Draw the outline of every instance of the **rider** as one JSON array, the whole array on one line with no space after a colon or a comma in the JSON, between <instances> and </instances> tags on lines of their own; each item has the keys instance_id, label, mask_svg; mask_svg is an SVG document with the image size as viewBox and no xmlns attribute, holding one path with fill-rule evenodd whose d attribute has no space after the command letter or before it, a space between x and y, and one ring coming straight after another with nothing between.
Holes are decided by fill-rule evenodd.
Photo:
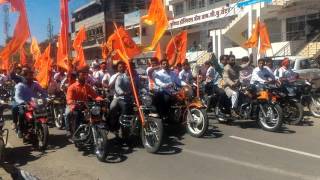
<instances>
[{"instance_id":1,"label":"rider","mask_svg":"<svg viewBox=\"0 0 320 180\"><path fill-rule=\"evenodd\" d=\"M275 75L276 79L279 79L281 81L287 81L291 82L295 80L296 80L297 76L297 73L293 72L291 68L290 67L290 62L288 58L284 58L284 59L281 64L281 66L276 72L275 70Z\"/></svg>"},{"instance_id":2,"label":"rider","mask_svg":"<svg viewBox=\"0 0 320 180\"><path fill-rule=\"evenodd\" d=\"M148 85L149 91L153 92L155 88L154 76L157 70L159 70L159 62L158 58L155 57L150 60L150 66L146 69L146 73L148 77Z\"/></svg>"},{"instance_id":3,"label":"rider","mask_svg":"<svg viewBox=\"0 0 320 180\"><path fill-rule=\"evenodd\" d=\"M19 126L17 132L19 139L20 137L21 139L24 126L24 118L25 110L23 106L20 106L30 102L32 98L40 97L38 96L40 93L41 97L47 98L47 94L46 92L38 83L34 81L33 70L28 70L30 71L25 72L25 79L23 82L19 82L15 87L15 94L14 99L17 104L13 112L14 113L18 112L19 116L18 121Z\"/></svg>"},{"instance_id":4,"label":"rider","mask_svg":"<svg viewBox=\"0 0 320 180\"><path fill-rule=\"evenodd\" d=\"M167 114L169 111L172 99L171 97L173 92L174 92L174 87L175 85L180 86L186 86L187 84L179 79L174 71L170 70L170 68L169 63L167 59L162 59L160 63L161 65L161 69L155 73L155 82L157 89L155 90L156 92L154 100L154 103L159 114L162 115Z\"/></svg>"},{"instance_id":5,"label":"rider","mask_svg":"<svg viewBox=\"0 0 320 180\"><path fill-rule=\"evenodd\" d=\"M228 64L224 67L223 78L225 90L226 93L229 98L231 97L231 115L235 117L238 117L237 112L236 114L235 108L237 107L238 93L237 88L240 83L239 78L239 71L246 67L250 65L251 61L248 61L248 62L244 64L238 65L235 64L235 57L234 55L230 55Z\"/></svg>"},{"instance_id":6,"label":"rider","mask_svg":"<svg viewBox=\"0 0 320 180\"><path fill-rule=\"evenodd\" d=\"M115 131L117 129L116 125L119 118L118 113L119 112L121 112L121 115L128 114L133 111L132 110L132 95L130 85L130 81L129 77L126 72L126 65L123 61L119 61L116 66L118 72L115 74L110 78L109 87L114 89L115 94L113 99L110 105L110 118L108 122L109 123L108 125L111 131Z\"/></svg>"},{"instance_id":7,"label":"rider","mask_svg":"<svg viewBox=\"0 0 320 180\"><path fill-rule=\"evenodd\" d=\"M269 82L274 81L275 77L274 76L265 66L265 60L263 59L259 59L258 62L258 67L255 68L252 73L252 77L250 83L251 84L259 83L260 84L264 84Z\"/></svg>"},{"instance_id":8,"label":"rider","mask_svg":"<svg viewBox=\"0 0 320 180\"><path fill-rule=\"evenodd\" d=\"M86 83L87 77L88 77L89 67L86 66L78 70L78 77L77 81L68 87L66 98L67 102L66 113L66 118L65 123L67 132L67 136L71 135L70 129L69 122L70 115L75 115L76 125L77 128L79 124L83 119L82 114L81 112L75 111L77 101L80 102L86 102L91 98L101 102L102 98L98 96L91 86Z\"/></svg>"},{"instance_id":9,"label":"rider","mask_svg":"<svg viewBox=\"0 0 320 180\"><path fill-rule=\"evenodd\" d=\"M253 69L254 69L251 65L249 66L248 66L240 71L240 83L245 85L249 85L250 83L250 81L252 77ZM241 64L245 64L250 61L249 57L246 56L241 59Z\"/></svg>"},{"instance_id":10,"label":"rider","mask_svg":"<svg viewBox=\"0 0 320 180\"><path fill-rule=\"evenodd\" d=\"M179 79L182 81L183 81L189 85L192 85L193 81L193 78L190 66L190 65L187 61L183 63L183 69L184 70L180 71L179 75Z\"/></svg>"}]
</instances>

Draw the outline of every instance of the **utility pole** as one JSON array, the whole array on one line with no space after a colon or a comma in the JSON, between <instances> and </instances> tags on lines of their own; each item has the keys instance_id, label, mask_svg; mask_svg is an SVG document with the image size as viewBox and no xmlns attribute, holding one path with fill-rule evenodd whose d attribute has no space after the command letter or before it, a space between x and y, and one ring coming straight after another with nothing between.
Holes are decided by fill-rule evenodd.
<instances>
[{"instance_id":1,"label":"utility pole","mask_svg":"<svg viewBox=\"0 0 320 180\"><path fill-rule=\"evenodd\" d=\"M51 18L49 18L48 20L47 31L48 39L51 43L53 39L53 26L51 20Z\"/></svg>"},{"instance_id":2,"label":"utility pole","mask_svg":"<svg viewBox=\"0 0 320 180\"><path fill-rule=\"evenodd\" d=\"M9 9L8 5L4 5L3 7L4 17L4 28L5 42L9 39L9 30L10 26L9 19Z\"/></svg>"}]
</instances>

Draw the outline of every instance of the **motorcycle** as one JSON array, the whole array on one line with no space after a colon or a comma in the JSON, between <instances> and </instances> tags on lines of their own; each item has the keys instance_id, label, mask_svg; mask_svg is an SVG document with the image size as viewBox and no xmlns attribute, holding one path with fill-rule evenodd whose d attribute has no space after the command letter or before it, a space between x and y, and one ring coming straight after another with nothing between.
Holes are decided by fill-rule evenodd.
<instances>
[{"instance_id":1,"label":"motorcycle","mask_svg":"<svg viewBox=\"0 0 320 180\"><path fill-rule=\"evenodd\" d=\"M55 126L59 129L63 129L64 125L65 113L66 103L66 99L64 94L60 96L51 95L48 99L48 105L49 119L52 121L50 122L54 122Z\"/></svg>"},{"instance_id":2,"label":"motorcycle","mask_svg":"<svg viewBox=\"0 0 320 180\"><path fill-rule=\"evenodd\" d=\"M314 87L314 84L311 83L307 81L303 81L305 82L297 82L296 85L298 90L297 97L300 97L300 101L302 105L308 107L309 111L314 117L319 118L320 118L320 90Z\"/></svg>"},{"instance_id":3,"label":"motorcycle","mask_svg":"<svg viewBox=\"0 0 320 180\"><path fill-rule=\"evenodd\" d=\"M3 113L4 109L8 106L7 105L3 100L0 100L0 164L4 161L5 151L5 147L8 141L8 136L9 132L8 129L5 129L3 128L4 126L5 121L4 123Z\"/></svg>"},{"instance_id":4,"label":"motorcycle","mask_svg":"<svg viewBox=\"0 0 320 180\"><path fill-rule=\"evenodd\" d=\"M274 132L278 131L282 127L283 121L283 116L282 109L277 100L277 96L274 91L275 87L269 84L264 84L259 87L253 86L245 87L247 86L240 86L238 91L239 93L238 104L239 104L236 110L241 119L245 119L250 120L248 119L256 120L258 124L262 129L267 131ZM222 118L221 116L218 118L223 119L223 122L227 121L224 116ZM218 108L218 113L215 115L223 114Z\"/></svg>"},{"instance_id":5,"label":"motorcycle","mask_svg":"<svg viewBox=\"0 0 320 180\"><path fill-rule=\"evenodd\" d=\"M46 99L40 98L32 98L32 99L29 103L25 105L21 105L24 109L25 107L25 112L24 116L25 118L25 122L22 134L26 134L30 135L30 138L33 142L35 147L39 149L40 150L45 150L47 146L49 134L49 129L47 124L48 122L47 103Z\"/></svg>"},{"instance_id":6,"label":"motorcycle","mask_svg":"<svg viewBox=\"0 0 320 180\"><path fill-rule=\"evenodd\" d=\"M81 124L77 126L75 119L71 119L70 123L73 135L72 139L76 147L79 148L87 145L94 146L95 150L95 154L98 160L102 162L106 160L105 159L107 154L107 133L105 124L106 124L105 114L106 114L108 110L106 107L107 101L96 102L94 101L89 103L83 102L77 102L76 104L75 111L81 112L83 116L83 120L85 120L88 122L80 122ZM75 118L75 116L71 117Z\"/></svg>"},{"instance_id":7,"label":"motorcycle","mask_svg":"<svg viewBox=\"0 0 320 180\"><path fill-rule=\"evenodd\" d=\"M145 90L141 90L141 95L140 93L141 101L141 105L140 109L144 118L144 123L145 121L144 127L141 123L141 120L139 114L139 107L135 106L132 113L123 115L119 114L119 118L120 130L122 137L124 140L128 141L130 137L135 136L140 136L143 145L147 152L152 153L157 153L160 148L162 143L163 135L163 125L162 121L152 104L152 97Z\"/></svg>"},{"instance_id":8,"label":"motorcycle","mask_svg":"<svg viewBox=\"0 0 320 180\"><path fill-rule=\"evenodd\" d=\"M169 118L172 121L178 122L184 125L186 125L187 132L192 136L198 138L202 137L207 130L208 128L209 122L206 111L206 107L202 101L198 98L193 96L192 88L188 87L184 87L180 89L180 90L173 94L174 101L174 105L170 107Z\"/></svg>"}]
</instances>

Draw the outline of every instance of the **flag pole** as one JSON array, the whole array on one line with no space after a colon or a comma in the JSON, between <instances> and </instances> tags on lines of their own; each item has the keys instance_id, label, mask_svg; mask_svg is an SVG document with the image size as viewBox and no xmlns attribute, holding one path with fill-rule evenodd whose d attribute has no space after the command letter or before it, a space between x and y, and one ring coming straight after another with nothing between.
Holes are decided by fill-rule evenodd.
<instances>
[{"instance_id":1,"label":"flag pole","mask_svg":"<svg viewBox=\"0 0 320 180\"><path fill-rule=\"evenodd\" d=\"M125 50L124 45L121 39L121 37L118 31L118 30L117 26L114 21L113 23L116 30L117 36L119 37L121 46L124 51L124 56L126 56L121 58L125 59L125 63L127 64L129 73L130 79L131 84L134 95L135 101L138 108L138 110L141 121L143 127L145 126L145 122L144 115L142 111L140 103L138 98L138 94L135 86L133 77L131 67L129 63L129 59Z\"/></svg>"}]
</instances>

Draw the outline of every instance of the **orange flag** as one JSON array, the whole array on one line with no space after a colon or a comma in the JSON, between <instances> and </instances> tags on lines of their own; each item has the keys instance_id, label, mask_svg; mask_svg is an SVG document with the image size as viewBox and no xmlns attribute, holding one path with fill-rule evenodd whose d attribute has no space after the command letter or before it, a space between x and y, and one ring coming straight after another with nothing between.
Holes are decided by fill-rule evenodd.
<instances>
[{"instance_id":1,"label":"orange flag","mask_svg":"<svg viewBox=\"0 0 320 180\"><path fill-rule=\"evenodd\" d=\"M51 46L50 43L44 52L39 58L40 58L42 63L41 64L41 68L40 68L38 73L36 77L37 80L41 86L41 87L46 88L48 87L49 79L50 79L51 63L52 61L50 57L51 50Z\"/></svg>"},{"instance_id":2,"label":"orange flag","mask_svg":"<svg viewBox=\"0 0 320 180\"><path fill-rule=\"evenodd\" d=\"M122 59L125 58L124 60L128 60L141 53L141 50L132 39L126 30L122 27L118 28L116 28L116 29L113 36L112 34L110 41L112 42L112 50L116 51L118 54Z\"/></svg>"},{"instance_id":3,"label":"orange flag","mask_svg":"<svg viewBox=\"0 0 320 180\"><path fill-rule=\"evenodd\" d=\"M164 3L163 5L163 0L152 0L149 8L148 11L147 15L141 17L141 21L145 23L150 26L155 24L155 30L153 39L150 46L146 47L146 50L149 51L153 50L156 45L163 35L166 30L168 26L168 21L166 13Z\"/></svg>"},{"instance_id":4,"label":"orange flag","mask_svg":"<svg viewBox=\"0 0 320 180\"><path fill-rule=\"evenodd\" d=\"M73 47L75 50L77 54L77 55L74 62L75 63L77 64L79 68L83 67L87 65L85 59L82 44L86 39L86 34L85 27L81 27L75 38L73 43Z\"/></svg>"},{"instance_id":5,"label":"orange flag","mask_svg":"<svg viewBox=\"0 0 320 180\"><path fill-rule=\"evenodd\" d=\"M17 52L23 45L30 35L29 27L26 10L24 0L11 0L9 1L1 1L0 3L9 2L11 3L11 7L12 11L17 11L20 13L18 19L17 23L15 27L13 37L11 40L1 52L0 51L1 67L3 69L8 70L9 68L10 63L9 62L10 56Z\"/></svg>"},{"instance_id":6,"label":"orange flag","mask_svg":"<svg viewBox=\"0 0 320 180\"><path fill-rule=\"evenodd\" d=\"M108 55L108 51L109 53L108 49L107 44L105 41L104 43L102 43L100 47L101 47L101 51L102 55L101 53L103 59L106 60L106 59Z\"/></svg>"},{"instance_id":7,"label":"orange flag","mask_svg":"<svg viewBox=\"0 0 320 180\"><path fill-rule=\"evenodd\" d=\"M187 31L185 30L173 37L172 38L169 42L166 49L166 54L169 61L170 66L175 66L179 63L184 63L186 58L187 44Z\"/></svg>"},{"instance_id":8,"label":"orange flag","mask_svg":"<svg viewBox=\"0 0 320 180\"><path fill-rule=\"evenodd\" d=\"M255 28L254 26L253 31L251 37L244 43L243 47L247 48L251 48L256 47L258 46L259 38L260 26L260 22L258 18L256 21Z\"/></svg>"},{"instance_id":9,"label":"orange flag","mask_svg":"<svg viewBox=\"0 0 320 180\"><path fill-rule=\"evenodd\" d=\"M267 50L271 48L271 44L269 36L269 33L267 27L265 23L261 22L260 25L260 48L259 53L261 54L265 54Z\"/></svg>"},{"instance_id":10,"label":"orange flag","mask_svg":"<svg viewBox=\"0 0 320 180\"><path fill-rule=\"evenodd\" d=\"M36 69L40 69L41 67L41 62L39 56L40 58L41 53L38 43L36 39L36 38L33 37L31 43L30 49L30 53L32 54L34 61L34 68Z\"/></svg>"},{"instance_id":11,"label":"orange flag","mask_svg":"<svg viewBox=\"0 0 320 180\"><path fill-rule=\"evenodd\" d=\"M27 60L24 48L23 49L23 45L20 49L19 54L20 52L20 64L23 65L27 65Z\"/></svg>"},{"instance_id":12,"label":"orange flag","mask_svg":"<svg viewBox=\"0 0 320 180\"><path fill-rule=\"evenodd\" d=\"M57 65L65 69L69 69L68 66L68 45L69 27L69 23L68 4L68 0L60 0L60 11L61 23L60 34L58 42L57 61Z\"/></svg>"},{"instance_id":13,"label":"orange flag","mask_svg":"<svg viewBox=\"0 0 320 180\"><path fill-rule=\"evenodd\" d=\"M162 55L160 43L158 43L156 50L153 56L155 57L160 61L162 59Z\"/></svg>"}]
</instances>

